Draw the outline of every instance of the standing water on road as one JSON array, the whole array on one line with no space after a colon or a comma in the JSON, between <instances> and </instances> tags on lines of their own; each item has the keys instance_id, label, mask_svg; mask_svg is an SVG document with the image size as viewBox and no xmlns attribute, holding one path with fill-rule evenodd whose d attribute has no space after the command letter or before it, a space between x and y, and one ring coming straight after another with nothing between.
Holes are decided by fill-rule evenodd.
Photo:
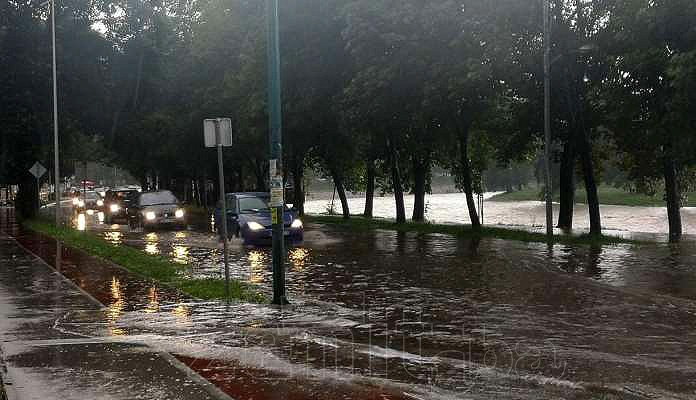
<instances>
[{"instance_id":1,"label":"standing water on road","mask_svg":"<svg viewBox=\"0 0 696 400\"><path fill-rule=\"evenodd\" d=\"M369 381L412 386L427 397L456 398L476 394L484 398L499 398L494 393L509 393L514 398L591 398L595 390L620 393L620 397L696 393L696 335L688 334L696 324L696 246L690 243L672 247L660 244L603 246L597 247L533 244L493 239L467 240L439 234L424 235L386 231L356 233L326 226L309 224L303 245L288 249L288 291L294 306L281 312L264 307L237 305L223 311L216 305L207 304L190 306L193 321L184 332L196 357L230 359L285 375L299 366L313 379L356 379L358 375ZM221 277L221 252L213 234L195 231L150 233L106 231L103 237L191 265L181 273L196 278ZM232 275L270 291L271 282L270 249L245 247L235 240L231 245ZM162 334L164 325L153 328L145 314L132 314L119 320L126 330ZM228 352L243 347L242 360Z\"/></svg>"}]
</instances>

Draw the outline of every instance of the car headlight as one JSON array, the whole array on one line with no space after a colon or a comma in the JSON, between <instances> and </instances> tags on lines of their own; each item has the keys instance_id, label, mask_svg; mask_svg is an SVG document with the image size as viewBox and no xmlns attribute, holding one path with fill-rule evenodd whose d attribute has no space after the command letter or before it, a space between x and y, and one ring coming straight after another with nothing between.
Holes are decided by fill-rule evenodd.
<instances>
[{"instance_id":1,"label":"car headlight","mask_svg":"<svg viewBox=\"0 0 696 400\"><path fill-rule=\"evenodd\" d=\"M264 226L256 222L252 221L247 224L250 230L255 231L261 230L264 229Z\"/></svg>"},{"instance_id":2,"label":"car headlight","mask_svg":"<svg viewBox=\"0 0 696 400\"><path fill-rule=\"evenodd\" d=\"M79 204L79 200L80 202L79 198L76 197L72 199L72 203L74 206L78 206Z\"/></svg>"},{"instance_id":3,"label":"car headlight","mask_svg":"<svg viewBox=\"0 0 696 400\"><path fill-rule=\"evenodd\" d=\"M119 211L120 210L120 206L117 204L111 204L110 207L110 211L113 213L115 213Z\"/></svg>"},{"instance_id":4,"label":"car headlight","mask_svg":"<svg viewBox=\"0 0 696 400\"><path fill-rule=\"evenodd\" d=\"M145 215L146 219L151 221L156 219L156 214L153 212L147 212Z\"/></svg>"},{"instance_id":5,"label":"car headlight","mask_svg":"<svg viewBox=\"0 0 696 400\"><path fill-rule=\"evenodd\" d=\"M97 206L101 206L100 207L104 205L104 204L103 200L99 199L101 200L97 200Z\"/></svg>"},{"instance_id":6,"label":"car headlight","mask_svg":"<svg viewBox=\"0 0 696 400\"><path fill-rule=\"evenodd\" d=\"M291 228L294 228L298 229L303 227L303 224L301 220L299 219L294 219L291 225Z\"/></svg>"},{"instance_id":7,"label":"car headlight","mask_svg":"<svg viewBox=\"0 0 696 400\"><path fill-rule=\"evenodd\" d=\"M85 202L82 200L78 200L78 207L83 207L85 206Z\"/></svg>"},{"instance_id":8,"label":"car headlight","mask_svg":"<svg viewBox=\"0 0 696 400\"><path fill-rule=\"evenodd\" d=\"M175 217L178 218L183 218L184 216L184 210L182 209L177 209L175 212Z\"/></svg>"}]
</instances>

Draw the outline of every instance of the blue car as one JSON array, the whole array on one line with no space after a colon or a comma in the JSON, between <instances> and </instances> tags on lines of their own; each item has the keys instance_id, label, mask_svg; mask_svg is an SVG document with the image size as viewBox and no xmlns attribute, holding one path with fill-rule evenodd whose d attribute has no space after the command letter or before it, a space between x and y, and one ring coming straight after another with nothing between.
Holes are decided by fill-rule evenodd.
<instances>
[{"instance_id":1,"label":"blue car","mask_svg":"<svg viewBox=\"0 0 696 400\"><path fill-rule=\"evenodd\" d=\"M270 195L265 192L226 193L226 198L228 233L228 238L235 237L241 237L245 244L270 244L272 240L272 223L269 205ZM303 223L299 218L296 210L285 207L283 218L284 222L284 233L287 240L294 242L299 242L303 240ZM216 229L222 239L222 208L218 201L214 216Z\"/></svg>"}]
</instances>

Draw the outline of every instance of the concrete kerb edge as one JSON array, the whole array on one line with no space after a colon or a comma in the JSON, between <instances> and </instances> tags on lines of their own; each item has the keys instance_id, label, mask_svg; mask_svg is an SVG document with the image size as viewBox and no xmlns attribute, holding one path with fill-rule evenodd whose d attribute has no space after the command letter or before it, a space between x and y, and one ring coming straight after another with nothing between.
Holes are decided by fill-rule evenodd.
<instances>
[{"instance_id":1,"label":"concrete kerb edge","mask_svg":"<svg viewBox=\"0 0 696 400\"><path fill-rule=\"evenodd\" d=\"M236 400L225 393L212 383L190 368L168 352L159 352L159 355L167 361L173 366L185 374L188 378L202 386L202 388L217 400Z\"/></svg>"},{"instance_id":2,"label":"concrete kerb edge","mask_svg":"<svg viewBox=\"0 0 696 400\"><path fill-rule=\"evenodd\" d=\"M236 400L229 396L199 374L184 364L169 353L168 352L158 351L157 353L173 366L185 374L188 378L202 386L203 389L217 400ZM41 263L60 276L89 299L102 310L107 309L107 307L94 297L40 257L25 247L15 238L7 234L6 237L13 241L24 251L31 255ZM0 379L11 387L11 382L7 381L8 376L1 350L0 348ZM17 399L12 390L6 391L7 386L3 385L0 394L0 400L13 400ZM132 273L122 266L109 261L105 260L114 266L127 272ZM6 397L1 396L4 393Z\"/></svg>"}]
</instances>

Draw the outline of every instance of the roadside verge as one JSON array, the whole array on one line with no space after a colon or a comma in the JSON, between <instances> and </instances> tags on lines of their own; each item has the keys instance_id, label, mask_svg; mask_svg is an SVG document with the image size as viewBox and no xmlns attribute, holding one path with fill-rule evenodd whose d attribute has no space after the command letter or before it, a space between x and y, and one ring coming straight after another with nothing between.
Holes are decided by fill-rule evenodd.
<instances>
[{"instance_id":1,"label":"roadside verge","mask_svg":"<svg viewBox=\"0 0 696 400\"><path fill-rule=\"evenodd\" d=\"M29 229L46 235L62 242L66 245L86 252L91 255L113 263L137 275L177 289L186 294L202 300L225 299L225 281L221 279L187 279L179 273L188 266L175 263L163 257L146 254L139 250L125 246L115 245L90 233L80 232L70 228L57 227L53 224L38 220L23 221L23 226ZM237 280L230 280L230 299L248 302L261 303L267 302L265 297L256 287Z\"/></svg>"},{"instance_id":2,"label":"roadside verge","mask_svg":"<svg viewBox=\"0 0 696 400\"><path fill-rule=\"evenodd\" d=\"M314 215L307 215L303 218L309 222L333 225L353 230L364 231L378 229L429 234L436 233L447 234L459 237L472 239L493 238L526 242L580 245L641 244L645 242L604 235L599 236L593 235L556 235L550 240L545 234L499 227L489 227L485 226L478 230L473 229L470 225L463 225L408 222L399 224L392 220L379 218L366 218L359 216L353 216L349 219L345 219L340 216Z\"/></svg>"}]
</instances>

